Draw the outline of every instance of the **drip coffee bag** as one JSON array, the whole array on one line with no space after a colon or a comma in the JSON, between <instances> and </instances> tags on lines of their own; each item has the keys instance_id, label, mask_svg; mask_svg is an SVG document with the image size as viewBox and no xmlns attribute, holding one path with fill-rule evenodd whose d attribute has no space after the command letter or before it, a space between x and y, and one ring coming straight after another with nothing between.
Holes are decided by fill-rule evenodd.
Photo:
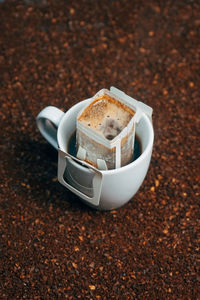
<instances>
[{"instance_id":1,"label":"drip coffee bag","mask_svg":"<svg viewBox=\"0 0 200 300\"><path fill-rule=\"evenodd\" d=\"M142 112L141 107L136 103L141 103L128 96L116 88L112 87L111 90L103 89L98 92L91 100L87 106L77 115L76 134L77 158L85 161L99 169L104 170L119 168L126 165L131 162L133 158L135 135L135 127L141 116Z\"/></svg>"}]
</instances>

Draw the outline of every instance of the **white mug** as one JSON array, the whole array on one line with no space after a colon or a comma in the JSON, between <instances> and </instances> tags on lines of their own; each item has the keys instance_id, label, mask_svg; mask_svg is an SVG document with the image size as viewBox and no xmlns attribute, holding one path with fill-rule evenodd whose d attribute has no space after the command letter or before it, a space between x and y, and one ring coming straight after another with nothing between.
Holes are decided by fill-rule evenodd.
<instances>
[{"instance_id":1,"label":"white mug","mask_svg":"<svg viewBox=\"0 0 200 300\"><path fill-rule=\"evenodd\" d=\"M58 181L82 199L88 205L100 210L110 210L119 208L130 200L136 193L140 187L147 173L151 158L154 138L154 134L151 116L143 112L139 122L136 126L136 135L139 137L141 145L141 155L134 161L127 165L117 169L107 170L99 170L85 162L81 161L68 153L68 147L69 141L76 128L76 118L80 110L89 103L90 99L88 99L78 103L72 107L65 113L53 106L49 106L43 109L37 116L37 125L41 133L45 138L54 148L58 149ZM139 100L138 103L142 104Z\"/></svg>"}]
</instances>

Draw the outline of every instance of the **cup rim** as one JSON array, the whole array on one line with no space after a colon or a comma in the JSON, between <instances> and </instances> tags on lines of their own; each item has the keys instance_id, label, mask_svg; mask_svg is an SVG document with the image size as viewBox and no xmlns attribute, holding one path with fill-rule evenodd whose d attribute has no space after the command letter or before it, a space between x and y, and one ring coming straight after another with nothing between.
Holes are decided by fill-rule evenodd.
<instances>
[{"instance_id":1,"label":"cup rim","mask_svg":"<svg viewBox=\"0 0 200 300\"><path fill-rule=\"evenodd\" d=\"M144 118L147 123L150 130L149 142L146 148L138 158L132 162L126 165L116 169L106 170L98 170L100 169L97 170L103 174L101 175L108 174L121 173L134 166L137 166L141 161L145 159L145 158L152 149L154 140L154 131L152 122L148 116L143 112L142 115L141 119ZM82 106L83 108L84 103L87 104L90 100L91 99L87 99L82 101L81 101L72 106L64 115L58 127L57 135L57 139L59 147L60 147L59 139L61 138L59 127L60 128L64 125L62 125L65 121L70 112L70 111L75 110L78 106ZM87 171L86 167L84 166L82 166L73 160L70 162L77 166L76 167L80 168L80 170Z\"/></svg>"}]
</instances>

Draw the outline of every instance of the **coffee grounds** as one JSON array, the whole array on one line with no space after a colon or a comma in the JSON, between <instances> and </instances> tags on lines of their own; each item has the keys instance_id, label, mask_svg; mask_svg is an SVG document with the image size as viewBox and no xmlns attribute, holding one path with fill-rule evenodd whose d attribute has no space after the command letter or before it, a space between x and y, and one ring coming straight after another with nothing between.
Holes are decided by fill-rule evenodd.
<instances>
[{"instance_id":1,"label":"coffee grounds","mask_svg":"<svg viewBox=\"0 0 200 300\"><path fill-rule=\"evenodd\" d=\"M108 140L112 140L113 139L121 132L123 128L119 121L116 120L112 118L106 118L103 123L103 124L99 126L99 129Z\"/></svg>"},{"instance_id":2,"label":"coffee grounds","mask_svg":"<svg viewBox=\"0 0 200 300\"><path fill-rule=\"evenodd\" d=\"M199 33L200 1L137 1L58 1L0 0L0 104L1 145L0 200L0 267L0 299L171 299L199 299L199 180L199 85ZM85 205L74 195L57 182L57 153L43 138L37 130L35 119L38 113L47 105L54 105L65 111L81 100L87 98L101 88L117 86L131 96L153 107L153 121L155 132L155 140L150 168L141 188L130 202L118 210L103 212L93 210Z\"/></svg>"}]
</instances>

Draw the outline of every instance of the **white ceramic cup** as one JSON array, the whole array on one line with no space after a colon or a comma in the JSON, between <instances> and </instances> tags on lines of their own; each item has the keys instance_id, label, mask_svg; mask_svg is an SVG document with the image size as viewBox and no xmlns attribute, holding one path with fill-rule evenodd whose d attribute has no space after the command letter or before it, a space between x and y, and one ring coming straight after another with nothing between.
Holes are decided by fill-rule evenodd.
<instances>
[{"instance_id":1,"label":"white ceramic cup","mask_svg":"<svg viewBox=\"0 0 200 300\"><path fill-rule=\"evenodd\" d=\"M53 106L48 106L41 111L37 117L37 125L41 133L45 138L54 148L58 149L58 181L78 196L87 204L97 209L104 210L112 210L120 207L129 201L136 193L140 187L147 173L151 159L154 137L154 133L151 118L144 113L136 127L136 134L139 138L141 143L141 154L136 160L125 166L117 169L102 171L95 168L84 162L82 162L68 154L68 145L71 137L76 128L76 117L79 112L91 100L89 99L80 102L73 106L65 113Z\"/></svg>"}]
</instances>

